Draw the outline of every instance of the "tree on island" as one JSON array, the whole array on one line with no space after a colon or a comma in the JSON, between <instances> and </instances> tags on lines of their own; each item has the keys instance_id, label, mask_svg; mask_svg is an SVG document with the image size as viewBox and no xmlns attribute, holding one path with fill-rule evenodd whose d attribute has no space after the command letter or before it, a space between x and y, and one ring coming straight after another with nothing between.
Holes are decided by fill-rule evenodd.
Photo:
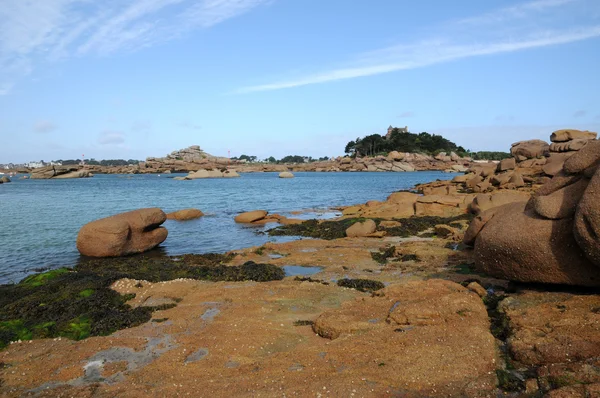
<instances>
[{"instance_id":1,"label":"tree on island","mask_svg":"<svg viewBox=\"0 0 600 398\"><path fill-rule=\"evenodd\" d=\"M345 153L355 156L374 156L391 152L391 151L421 153L432 155L442 152L454 152L462 156L468 154L465 149L440 135L432 134L425 132L418 134L403 131L404 129L393 128L389 137L373 134L348 142L345 148Z\"/></svg>"},{"instance_id":2,"label":"tree on island","mask_svg":"<svg viewBox=\"0 0 600 398\"><path fill-rule=\"evenodd\" d=\"M238 160L250 162L254 162L257 160L257 156L251 156L243 154L241 156L237 157L232 157L231 160Z\"/></svg>"},{"instance_id":3,"label":"tree on island","mask_svg":"<svg viewBox=\"0 0 600 398\"><path fill-rule=\"evenodd\" d=\"M101 160L99 161L93 158L89 159L84 159L85 164L89 165L110 166L118 166L137 165L141 161L132 159L127 160L121 159L115 159ZM77 159L69 159L67 160L57 160L52 162L63 164L61 165L77 165L81 164L81 160Z\"/></svg>"}]
</instances>

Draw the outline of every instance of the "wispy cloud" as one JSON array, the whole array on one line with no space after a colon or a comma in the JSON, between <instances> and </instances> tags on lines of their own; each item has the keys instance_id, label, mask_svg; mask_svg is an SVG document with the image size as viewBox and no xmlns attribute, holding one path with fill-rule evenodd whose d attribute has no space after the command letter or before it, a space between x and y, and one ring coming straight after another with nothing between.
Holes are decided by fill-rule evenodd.
<instances>
[{"instance_id":1,"label":"wispy cloud","mask_svg":"<svg viewBox=\"0 0 600 398\"><path fill-rule=\"evenodd\" d=\"M585 116L587 115L587 111L585 110L576 110L578 111L574 112L572 116L576 118L580 118Z\"/></svg>"},{"instance_id":2,"label":"wispy cloud","mask_svg":"<svg viewBox=\"0 0 600 398\"><path fill-rule=\"evenodd\" d=\"M512 7L499 9L495 11L470 18L448 22L442 26L431 28L438 33L411 43L403 43L358 55L353 62L349 62L346 67L333 68L325 71L271 83L249 86L238 89L235 93L246 93L284 89L419 68L471 57L500 54L570 43L600 37L600 23L589 9L600 10L600 3L589 0L537 0ZM578 16L576 26L566 27L565 18ZM582 2L587 5L588 13L582 13Z\"/></svg>"},{"instance_id":3,"label":"wispy cloud","mask_svg":"<svg viewBox=\"0 0 600 398\"><path fill-rule=\"evenodd\" d=\"M37 122L36 122L33 128L35 132L42 133L47 133L56 129L57 125L51 121L47 120L41 120Z\"/></svg>"},{"instance_id":4,"label":"wispy cloud","mask_svg":"<svg viewBox=\"0 0 600 398\"><path fill-rule=\"evenodd\" d=\"M99 134L98 141L99 145L117 145L125 143L125 134L121 132L111 131L104 131Z\"/></svg>"},{"instance_id":5,"label":"wispy cloud","mask_svg":"<svg viewBox=\"0 0 600 398\"><path fill-rule=\"evenodd\" d=\"M416 116L414 115L416 114L412 111L406 111L401 113L397 116L400 118L408 118Z\"/></svg>"},{"instance_id":6,"label":"wispy cloud","mask_svg":"<svg viewBox=\"0 0 600 398\"><path fill-rule=\"evenodd\" d=\"M93 55L107 55L115 52L136 50L174 39L196 29L205 29L243 14L259 6L267 4L275 0L134 0L126 2L115 0L96 2L89 0L45 0L41 1L3 0L0 9L0 80L0 95L6 95L17 81L31 73L36 65L45 62L74 56Z\"/></svg>"}]
</instances>

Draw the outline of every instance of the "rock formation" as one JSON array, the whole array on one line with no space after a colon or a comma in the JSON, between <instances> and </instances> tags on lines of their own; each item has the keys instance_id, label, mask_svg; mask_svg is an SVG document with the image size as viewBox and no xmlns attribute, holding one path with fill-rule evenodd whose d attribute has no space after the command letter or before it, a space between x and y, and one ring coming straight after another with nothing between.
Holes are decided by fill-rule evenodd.
<instances>
[{"instance_id":1,"label":"rock formation","mask_svg":"<svg viewBox=\"0 0 600 398\"><path fill-rule=\"evenodd\" d=\"M30 179L43 179L60 178L58 179L67 178L82 178L91 177L90 173L88 169L81 166L76 165L62 166L56 166L52 165L47 167L36 168L31 171Z\"/></svg>"},{"instance_id":2,"label":"rock formation","mask_svg":"<svg viewBox=\"0 0 600 398\"><path fill-rule=\"evenodd\" d=\"M2 176L0 179L0 184L5 183L9 183L11 182L10 178L6 176Z\"/></svg>"},{"instance_id":3,"label":"rock formation","mask_svg":"<svg viewBox=\"0 0 600 398\"><path fill-rule=\"evenodd\" d=\"M77 239L77 248L82 255L93 257L115 257L144 252L157 246L167 238L167 230L160 226L166 219L165 213L157 208L147 208L132 211L97 220L84 225L80 230Z\"/></svg>"},{"instance_id":4,"label":"rock formation","mask_svg":"<svg viewBox=\"0 0 600 398\"><path fill-rule=\"evenodd\" d=\"M290 172L283 172L279 173L279 178L294 178L294 175Z\"/></svg>"},{"instance_id":5,"label":"rock formation","mask_svg":"<svg viewBox=\"0 0 600 398\"><path fill-rule=\"evenodd\" d=\"M561 168L550 181L539 188L528 202L512 203L483 212L471 225L465 236L465 243L474 244L477 267L487 273L501 278L518 281L591 286L600 286L600 167L600 140L588 140L581 150L570 155L569 159L561 161ZM553 133L554 140L565 140L571 137L581 137L568 129Z\"/></svg>"}]
</instances>

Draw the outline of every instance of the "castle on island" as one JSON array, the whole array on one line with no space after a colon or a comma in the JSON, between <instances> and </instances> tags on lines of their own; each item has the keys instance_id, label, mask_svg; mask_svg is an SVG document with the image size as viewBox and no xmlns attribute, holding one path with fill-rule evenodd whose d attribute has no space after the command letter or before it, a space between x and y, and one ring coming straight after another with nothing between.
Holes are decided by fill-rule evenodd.
<instances>
[{"instance_id":1,"label":"castle on island","mask_svg":"<svg viewBox=\"0 0 600 398\"><path fill-rule=\"evenodd\" d=\"M390 125L387 130L387 133L385 137L388 141L391 137L392 132L394 129L398 129L399 132L404 133L408 133L408 127L406 126L402 128L392 127L394 126Z\"/></svg>"}]
</instances>

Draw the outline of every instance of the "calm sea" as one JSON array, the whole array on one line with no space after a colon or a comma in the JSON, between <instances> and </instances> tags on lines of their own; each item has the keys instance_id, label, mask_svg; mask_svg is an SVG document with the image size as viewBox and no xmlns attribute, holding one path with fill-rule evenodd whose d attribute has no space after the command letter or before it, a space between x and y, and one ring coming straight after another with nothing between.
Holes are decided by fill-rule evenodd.
<instances>
[{"instance_id":1,"label":"calm sea","mask_svg":"<svg viewBox=\"0 0 600 398\"><path fill-rule=\"evenodd\" d=\"M276 173L249 173L233 179L205 179L189 181L176 181L171 178L177 174L149 175L100 175L86 179L46 180L21 180L15 177L12 183L0 184L0 283L18 281L37 268L72 266L80 259L75 244L77 234L81 226L91 221L126 211L148 207L158 207L167 212L193 207L200 209L207 215L199 219L185 222L167 220L164 225L169 230L169 236L160 249L167 254L222 252L287 239L270 237L264 234L265 227L244 226L235 223L232 218L240 212L261 209L290 216L291 211L306 210L299 218L325 218L337 215L332 207L385 199L391 192L410 188L419 183L442 179L451 179L455 174L435 172L379 173L296 173L294 179L279 179Z\"/></svg>"}]
</instances>

